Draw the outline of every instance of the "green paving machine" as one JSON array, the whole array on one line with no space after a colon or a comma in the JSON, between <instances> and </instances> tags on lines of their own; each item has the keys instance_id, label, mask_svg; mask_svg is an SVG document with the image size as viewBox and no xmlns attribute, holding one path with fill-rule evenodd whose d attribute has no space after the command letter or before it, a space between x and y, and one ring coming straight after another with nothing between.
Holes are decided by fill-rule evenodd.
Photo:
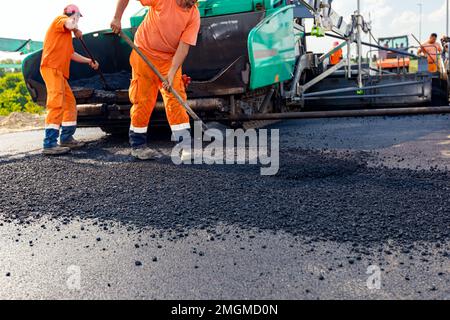
<instances>
[{"instance_id":1,"label":"green paving machine","mask_svg":"<svg viewBox=\"0 0 450 320\"><path fill-rule=\"evenodd\" d=\"M433 96L433 85L448 93L437 76L426 72L426 58L416 74L388 75L373 75L370 69L365 70L360 60L356 65L345 59L333 67L326 66L329 56L336 50L346 47L350 50L352 43L357 43L357 53L362 56L362 47L361 35L371 30L357 11L349 23L332 9L332 0L199 0L198 6L202 19L197 46L192 48L182 71L193 79L188 89L189 105L204 119L218 121L240 125L246 121L291 118L299 118L302 111L318 108L375 108L379 106L424 106L432 104L438 95ZM85 34L84 39L100 63L110 88L104 89L95 72L85 65L72 64L70 82L77 99L80 126L98 126L107 132L113 133L128 126L130 105L128 90L131 71L129 61L131 49L122 39L108 30ZM39 70L42 51L37 51L26 58L23 63L23 72L29 92L36 102L45 106L46 92ZM342 44L328 53L312 53L307 50L306 41L307 36L332 36L342 40ZM144 8L131 18L131 28L123 31L132 38L149 9ZM165 123L163 103L158 101L152 123ZM81 44L74 38L74 47L79 52L84 52ZM307 18L314 22L312 30L305 30Z\"/></svg>"},{"instance_id":2,"label":"green paving machine","mask_svg":"<svg viewBox=\"0 0 450 320\"><path fill-rule=\"evenodd\" d=\"M42 49L43 43L39 41L34 41L30 39L26 40L6 38L0 38L0 51L7 52L16 52L22 54L28 54L36 51Z\"/></svg>"},{"instance_id":3,"label":"green paving machine","mask_svg":"<svg viewBox=\"0 0 450 320\"><path fill-rule=\"evenodd\" d=\"M36 51L42 49L43 42L34 41L30 39L29 40L25 40L6 38L0 38L0 51L3 52L13 53L28 54ZM0 63L0 69L9 70L21 70L22 65L17 63L13 62Z\"/></svg>"}]
</instances>

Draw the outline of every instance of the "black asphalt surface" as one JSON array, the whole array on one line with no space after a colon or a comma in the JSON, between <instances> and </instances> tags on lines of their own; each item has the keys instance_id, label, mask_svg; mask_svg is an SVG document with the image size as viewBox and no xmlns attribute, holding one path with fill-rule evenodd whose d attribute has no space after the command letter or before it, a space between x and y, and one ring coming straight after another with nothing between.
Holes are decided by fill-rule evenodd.
<instances>
[{"instance_id":1,"label":"black asphalt surface","mask_svg":"<svg viewBox=\"0 0 450 320\"><path fill-rule=\"evenodd\" d=\"M224 166L191 165L175 166L167 156L154 162L140 162L130 158L126 140L103 136L96 131L79 131L91 142L87 148L59 158L44 158L25 142L41 136L41 132L0 135L5 150L0 149L0 255L0 298L51 298L252 299L281 298L300 299L391 298L448 299L450 295L450 172L450 119L446 116L418 117L314 120L279 123L270 127L280 129L280 171L276 176L262 177L259 166L240 165ZM381 272L381 290L366 287L369 266L378 266ZM78 266L81 272L81 287L76 289L67 289L70 266ZM167 155L173 145L161 135L151 140L151 145ZM25 147L11 147L10 139L15 139Z\"/></svg>"},{"instance_id":2,"label":"black asphalt surface","mask_svg":"<svg viewBox=\"0 0 450 320\"><path fill-rule=\"evenodd\" d=\"M112 73L108 73L102 74L110 90L121 90L128 89L130 86L131 72L122 71L122 72ZM105 85L99 74L91 78L75 80L70 81L71 87L76 88L88 88L98 90L103 90Z\"/></svg>"},{"instance_id":3,"label":"black asphalt surface","mask_svg":"<svg viewBox=\"0 0 450 320\"><path fill-rule=\"evenodd\" d=\"M106 82L110 90L121 90L128 89L130 85L131 73L123 71L118 73L106 74L103 75ZM105 85L101 78L99 74L91 78L75 80L70 81L71 87L76 88L88 88L98 90L103 90Z\"/></svg>"}]
</instances>

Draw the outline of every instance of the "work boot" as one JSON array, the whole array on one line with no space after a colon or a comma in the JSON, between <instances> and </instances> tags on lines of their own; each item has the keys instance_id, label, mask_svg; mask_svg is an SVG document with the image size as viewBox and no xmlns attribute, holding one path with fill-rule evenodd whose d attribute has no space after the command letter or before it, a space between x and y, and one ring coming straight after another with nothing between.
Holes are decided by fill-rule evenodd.
<instances>
[{"instance_id":1,"label":"work boot","mask_svg":"<svg viewBox=\"0 0 450 320\"><path fill-rule=\"evenodd\" d=\"M48 148L44 148L42 152L44 154L42 155L53 156L62 155L70 153L71 149L67 147L56 146L54 147Z\"/></svg>"},{"instance_id":2,"label":"work boot","mask_svg":"<svg viewBox=\"0 0 450 320\"><path fill-rule=\"evenodd\" d=\"M79 141L75 139L71 139L71 140L65 142L61 142L60 145L62 147L66 147L74 150L77 149L83 148L86 144L85 142Z\"/></svg>"},{"instance_id":3,"label":"work boot","mask_svg":"<svg viewBox=\"0 0 450 320\"><path fill-rule=\"evenodd\" d=\"M190 129L182 129L184 130L173 131L172 140L176 142L177 144L176 146L177 150L175 153L176 156L180 158L181 162L185 164L190 164L193 159L194 155L192 150L193 144L193 142ZM181 150L181 156L180 153L180 148Z\"/></svg>"},{"instance_id":4,"label":"work boot","mask_svg":"<svg viewBox=\"0 0 450 320\"><path fill-rule=\"evenodd\" d=\"M131 155L136 158L140 160L155 160L162 157L161 156L161 155L155 151L149 148L133 148L131 152Z\"/></svg>"}]
</instances>

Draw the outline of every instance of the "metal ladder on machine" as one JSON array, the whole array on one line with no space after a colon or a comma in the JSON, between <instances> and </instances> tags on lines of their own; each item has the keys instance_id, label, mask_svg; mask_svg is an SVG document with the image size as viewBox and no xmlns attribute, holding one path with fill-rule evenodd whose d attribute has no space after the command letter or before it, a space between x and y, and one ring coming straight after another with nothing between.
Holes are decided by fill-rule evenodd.
<instances>
[{"instance_id":1,"label":"metal ladder on machine","mask_svg":"<svg viewBox=\"0 0 450 320\"><path fill-rule=\"evenodd\" d=\"M374 98L382 98L386 95L364 95L367 90L416 85L423 85L424 81L409 81L380 85L364 86L363 81L362 58L362 46L367 44L362 42L362 34L370 32L370 26L365 25L360 9L360 0L358 0L358 7L351 24L347 24L342 16L332 9L332 4L333 0L298 0L297 2L306 7L314 16L316 26L323 29L328 32L334 32L336 38L346 41L324 54L318 59L317 64L321 64L330 56L338 50L346 46L350 57L351 44L357 42L358 70L358 86L356 87L338 89L311 93L305 93L311 88L344 66L347 66L347 77L351 79L351 62L348 58L341 61L337 64L303 85L297 85L304 69L304 62L300 58L296 70L293 85L297 86L296 90L294 87L287 93L289 98L293 101L304 103L305 99L311 98L316 99L321 96L335 94L357 92L357 97ZM330 35L323 32L322 35ZM379 49L383 48L375 45ZM347 96L351 98L354 96ZM403 95L399 94L399 97Z\"/></svg>"},{"instance_id":2,"label":"metal ladder on machine","mask_svg":"<svg viewBox=\"0 0 450 320\"><path fill-rule=\"evenodd\" d=\"M272 120L305 119L348 117L392 116L428 114L437 114L450 113L450 106L445 107L424 107L369 109L349 110L327 111L303 111L272 113L260 113L249 115L242 114L230 117L231 121L263 121ZM361 35L364 30L363 25L363 21L359 8L354 15L357 19L353 19L352 24L347 24L342 17L331 8L333 0L291 0L291 4L306 7L314 17L320 21L322 27L329 31L334 32L334 37L345 41L343 46L347 45L350 50L350 44L356 42L361 53L363 45L384 50L381 46L369 44L361 41ZM353 92L361 90L365 93L366 90L394 87L406 86L414 84L420 84L420 81L415 81L373 86L362 86L361 82L357 87L347 88L310 93L306 93L313 85L321 81L330 75L336 70L347 64L349 73L351 78L351 69L350 62L346 58L333 68L324 72L315 78L301 86L297 86L301 76L303 64L308 64L304 54L298 61L292 84L290 90L282 93L283 97L289 100L294 100L301 101L308 97L318 97L331 94L337 94ZM336 48L320 57L317 61L322 61L336 50L339 50ZM359 71L360 76L362 73L362 66L358 64ZM376 95L370 98L376 98Z\"/></svg>"}]
</instances>

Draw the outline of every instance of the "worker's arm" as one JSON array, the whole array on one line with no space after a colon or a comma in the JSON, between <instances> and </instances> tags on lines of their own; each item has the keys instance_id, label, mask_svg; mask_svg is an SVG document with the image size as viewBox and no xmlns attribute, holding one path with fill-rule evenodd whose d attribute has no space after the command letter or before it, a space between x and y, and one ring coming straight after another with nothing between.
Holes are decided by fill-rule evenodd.
<instances>
[{"instance_id":1,"label":"worker's arm","mask_svg":"<svg viewBox=\"0 0 450 320\"><path fill-rule=\"evenodd\" d=\"M179 68L181 67L185 60L188 54L190 49L190 45L182 41L180 41L178 48L173 58L171 67L168 74L167 79L163 84L163 89L168 90L173 84L174 78Z\"/></svg>"},{"instance_id":2,"label":"worker's arm","mask_svg":"<svg viewBox=\"0 0 450 320\"><path fill-rule=\"evenodd\" d=\"M168 74L167 79L163 85L164 89L168 90L173 84L174 78L177 72L184 62L189 52L191 46L195 46L197 42L198 33L200 28L200 15L197 9L194 15L186 28L182 34L179 43L177 50L173 58L171 67ZM146 1L152 2L156 5L157 0L141 0L141 2Z\"/></svg>"},{"instance_id":3,"label":"worker's arm","mask_svg":"<svg viewBox=\"0 0 450 320\"><path fill-rule=\"evenodd\" d=\"M111 29L112 29L114 33L120 33L122 28L121 23L121 19L122 21L123 14L129 3L129 0L118 0L118 1L115 14L113 19L111 23Z\"/></svg>"},{"instance_id":4,"label":"worker's arm","mask_svg":"<svg viewBox=\"0 0 450 320\"><path fill-rule=\"evenodd\" d=\"M198 32L200 28L200 14L197 9L195 12L196 14L192 18L181 36L179 44L172 61L172 65L167 76L167 80L163 84L164 89L168 90L173 84L173 80L178 70L181 67L189 52L189 49L197 44L197 40ZM140 0L143 1L148 1L156 3L156 0Z\"/></svg>"},{"instance_id":5,"label":"worker's arm","mask_svg":"<svg viewBox=\"0 0 450 320\"><path fill-rule=\"evenodd\" d=\"M92 69L97 70L99 67L99 63L81 55L75 52L72 56L71 58L73 62L74 61L83 64L89 64Z\"/></svg>"}]
</instances>

